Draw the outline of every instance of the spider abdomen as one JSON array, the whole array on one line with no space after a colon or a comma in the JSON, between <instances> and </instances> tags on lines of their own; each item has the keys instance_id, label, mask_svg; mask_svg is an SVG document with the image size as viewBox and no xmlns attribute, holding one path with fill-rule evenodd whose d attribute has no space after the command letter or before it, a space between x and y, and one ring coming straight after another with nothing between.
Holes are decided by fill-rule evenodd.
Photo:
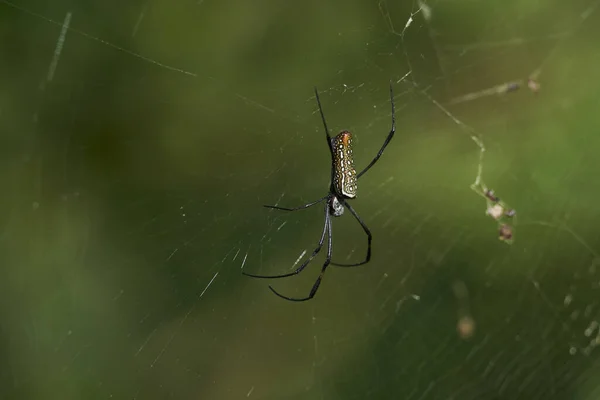
<instances>
[{"instance_id":1,"label":"spider abdomen","mask_svg":"<svg viewBox=\"0 0 600 400\"><path fill-rule=\"evenodd\" d=\"M352 134L348 131L342 131L336 136L332 140L334 169L333 184L337 192L341 195L347 198L356 198L357 183L356 170L355 172L352 148Z\"/></svg>"}]
</instances>

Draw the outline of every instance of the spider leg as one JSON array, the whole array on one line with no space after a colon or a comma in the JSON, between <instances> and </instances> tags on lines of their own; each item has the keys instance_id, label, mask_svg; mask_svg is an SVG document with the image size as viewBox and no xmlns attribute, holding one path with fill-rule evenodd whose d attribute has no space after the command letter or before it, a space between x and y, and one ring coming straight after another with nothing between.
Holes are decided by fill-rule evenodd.
<instances>
[{"instance_id":1,"label":"spider leg","mask_svg":"<svg viewBox=\"0 0 600 400\"><path fill-rule=\"evenodd\" d=\"M369 229L364 222L358 215L354 209L344 200L344 205L351 213L359 223L363 229L367 236L368 245L367 254L365 260L361 262L349 264L332 263L332 265L343 267L353 267L362 265L366 264L370 261L371 255L371 249L372 235Z\"/></svg>"},{"instance_id":2,"label":"spider leg","mask_svg":"<svg viewBox=\"0 0 600 400\"><path fill-rule=\"evenodd\" d=\"M272 205L263 205L263 207L281 210L286 211L294 211L308 208L321 202L329 197L329 195L327 195L317 200L298 207L290 208L281 207Z\"/></svg>"},{"instance_id":3,"label":"spider leg","mask_svg":"<svg viewBox=\"0 0 600 400\"><path fill-rule=\"evenodd\" d=\"M319 97L317 88L315 87L314 89L317 102L322 120L324 127L326 135L326 137L328 145L332 159L333 159L333 150L332 139L329 132L326 122L326 121Z\"/></svg>"},{"instance_id":4,"label":"spider leg","mask_svg":"<svg viewBox=\"0 0 600 400\"><path fill-rule=\"evenodd\" d=\"M359 173L357 175L357 179L367 172L379 159L383 153L385 149L393 137L395 133L395 110L393 92L393 88L390 80L390 97L392 113L392 124L391 129L388 135L379 151L372 161Z\"/></svg>"},{"instance_id":5,"label":"spider leg","mask_svg":"<svg viewBox=\"0 0 600 400\"><path fill-rule=\"evenodd\" d=\"M273 293L282 298L289 301L300 302L306 301L311 299L315 296L327 268L330 265L332 256L332 242L331 227L332 229L331 217L328 215L326 222L326 229L328 237L328 243L327 256L320 273L311 290L308 296L304 298L294 298L285 296L279 293L271 286L268 286Z\"/></svg>"},{"instance_id":6,"label":"spider leg","mask_svg":"<svg viewBox=\"0 0 600 400\"><path fill-rule=\"evenodd\" d=\"M329 208L326 204L325 211L325 221L323 231L317 247L314 250L310 257L306 260L295 270L289 273L278 275L268 275L270 276L249 274L243 271L242 274L250 277L264 279L274 279L288 277L293 276L301 272L312 260L320 251L323 245L325 238L325 236L328 231L330 224L330 218Z\"/></svg>"}]
</instances>

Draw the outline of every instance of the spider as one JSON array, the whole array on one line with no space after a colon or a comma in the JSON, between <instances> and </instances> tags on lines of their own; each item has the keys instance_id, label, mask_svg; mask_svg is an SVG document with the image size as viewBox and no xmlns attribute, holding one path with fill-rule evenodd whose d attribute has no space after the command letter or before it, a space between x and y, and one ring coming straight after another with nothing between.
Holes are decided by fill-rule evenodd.
<instances>
[{"instance_id":1,"label":"spider","mask_svg":"<svg viewBox=\"0 0 600 400\"><path fill-rule=\"evenodd\" d=\"M271 276L257 275L242 272L245 276L264 279L275 279L293 276L302 272L305 268L321 250L327 235L327 253L325 263L321 266L321 271L308 296L301 298L294 298L283 295L278 292L270 285L269 289L276 295L286 300L300 302L310 300L315 296L327 268L330 264L345 267L351 267L363 265L369 262L371 258L371 248L372 236L371 231L347 201L356 198L357 188L357 180L365 174L379 159L395 133L395 110L392 84L390 81L390 98L392 114L392 120L391 129L381 148L371 162L361 171L357 174L354 165L352 147L352 134L348 131L344 130L333 138L330 135L319 97L318 90L314 88L315 95L325 132L331 158L331 177L329 193L320 199L298 207L288 208L271 205L267 205L263 207L286 211L295 211L308 208L325 201L324 214L324 227L318 245L313 251L310 257L306 260L296 269L289 273ZM363 261L351 264L340 264L331 262L332 254L332 226L331 217L341 217L346 207L361 226L367 236L368 247L366 257Z\"/></svg>"}]
</instances>

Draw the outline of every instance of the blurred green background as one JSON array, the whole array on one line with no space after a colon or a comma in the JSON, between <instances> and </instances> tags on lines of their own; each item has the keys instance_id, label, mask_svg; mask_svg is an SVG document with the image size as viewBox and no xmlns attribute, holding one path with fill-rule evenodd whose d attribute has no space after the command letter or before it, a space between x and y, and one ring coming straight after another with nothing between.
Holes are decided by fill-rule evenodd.
<instances>
[{"instance_id":1,"label":"blurred green background","mask_svg":"<svg viewBox=\"0 0 600 400\"><path fill-rule=\"evenodd\" d=\"M600 310L598 178L600 63L598 0L556 1L362 1L296 2L276 1L0 1L0 176L2 187L0 227L0 399L598 399L598 355ZM314 300L297 304L278 299L268 289L269 283L288 296L307 296L325 256L321 254L300 276L270 282L243 277L241 271L266 274L287 273L304 250L311 254L324 223L320 206L290 214L261 208L261 204L300 205L325 195L329 181L328 153L312 90L318 85L330 130L350 129L354 134L357 169L367 164L382 144L391 123L388 81L394 81L397 133L378 164L360 180L357 199L351 203L374 233L373 258L367 266L351 269L330 267ZM469 189L478 171L479 149L469 136L480 135L487 149L482 165L484 182L517 211L514 245L498 242L496 221L485 215L486 201ZM347 215L333 222L334 261L360 261L367 244L359 225ZM541 85L538 94L526 88L502 95L486 96L480 91L533 75ZM72 15L60 51L56 48L67 13ZM476 92L475 100L456 102Z\"/></svg>"}]
</instances>

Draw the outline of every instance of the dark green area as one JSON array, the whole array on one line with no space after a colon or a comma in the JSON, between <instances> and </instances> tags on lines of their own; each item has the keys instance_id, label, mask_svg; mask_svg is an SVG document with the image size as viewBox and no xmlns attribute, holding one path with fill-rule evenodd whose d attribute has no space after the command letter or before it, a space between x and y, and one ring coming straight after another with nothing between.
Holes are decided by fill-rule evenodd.
<instances>
[{"instance_id":1,"label":"dark green area","mask_svg":"<svg viewBox=\"0 0 600 400\"><path fill-rule=\"evenodd\" d=\"M0 3L0 266L0 399L45 399L594 399L598 397L599 305L600 223L598 170L600 85L599 14L594 1L431 1L431 19L412 1L295 2L273 1L40 2ZM299 277L269 282L242 277L240 271L268 274L286 273L305 248L310 255L322 229L322 209L318 207L290 214L266 210L261 204L300 205L325 195L329 178L327 149L312 90L317 85L331 131L352 130L357 168L366 165L381 146L390 126L388 80L394 80L397 134L379 163L359 181L358 197L352 204L374 233L372 263L356 269L329 268L316 299L299 305L273 297L268 284L291 296L307 295L325 255L321 254ZM518 212L512 246L497 240L498 224L485 214L486 202L469 188L477 173L479 149L469 136L480 136L486 145L482 180ZM348 215L334 221L334 259L344 262L361 259L366 241L358 224ZM537 94L525 87L515 92L453 104L453 99L512 81L524 81L533 74L542 88ZM53 78L47 76L66 12L73 14Z\"/></svg>"}]
</instances>

